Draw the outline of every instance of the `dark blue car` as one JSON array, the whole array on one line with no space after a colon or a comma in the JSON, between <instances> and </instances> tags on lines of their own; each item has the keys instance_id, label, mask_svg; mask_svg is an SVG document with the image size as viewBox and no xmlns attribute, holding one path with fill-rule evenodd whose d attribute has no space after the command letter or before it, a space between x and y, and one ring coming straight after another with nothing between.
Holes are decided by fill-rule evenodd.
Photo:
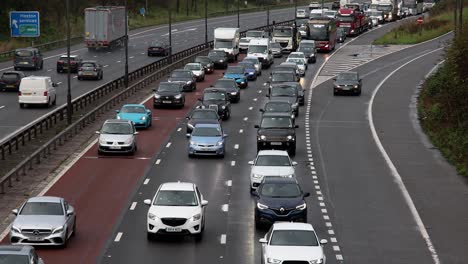
<instances>
[{"instance_id":1,"label":"dark blue car","mask_svg":"<svg viewBox=\"0 0 468 264\"><path fill-rule=\"evenodd\" d=\"M304 198L309 196L311 194L302 191L295 177L285 177L269 176L264 178L254 195L257 196L257 202L255 212L255 223L257 228L261 227L264 224L271 224L277 221L292 221L307 222L307 205Z\"/></svg>"},{"instance_id":2,"label":"dark blue car","mask_svg":"<svg viewBox=\"0 0 468 264\"><path fill-rule=\"evenodd\" d=\"M239 66L244 66L245 70L245 73L248 80L256 80L257 78L257 72L255 66L255 64L251 62L243 61L238 63Z\"/></svg>"}]
</instances>

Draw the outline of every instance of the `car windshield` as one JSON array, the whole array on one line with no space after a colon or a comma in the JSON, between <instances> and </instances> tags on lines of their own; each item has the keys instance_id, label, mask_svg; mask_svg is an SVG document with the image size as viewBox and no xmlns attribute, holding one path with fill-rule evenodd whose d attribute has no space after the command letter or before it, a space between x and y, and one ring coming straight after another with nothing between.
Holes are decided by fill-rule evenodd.
<instances>
[{"instance_id":1,"label":"car windshield","mask_svg":"<svg viewBox=\"0 0 468 264\"><path fill-rule=\"evenodd\" d=\"M199 64L187 64L184 68L184 69L189 70L201 70L201 65Z\"/></svg>"},{"instance_id":2,"label":"car windshield","mask_svg":"<svg viewBox=\"0 0 468 264\"><path fill-rule=\"evenodd\" d=\"M258 155L256 162L255 161L255 166L291 166L290 160L288 156L276 155L260 155L259 157Z\"/></svg>"},{"instance_id":3,"label":"car windshield","mask_svg":"<svg viewBox=\"0 0 468 264\"><path fill-rule=\"evenodd\" d=\"M292 35L292 29L290 28L286 28L276 29L277 28L273 29L273 37L291 37Z\"/></svg>"},{"instance_id":4,"label":"car windshield","mask_svg":"<svg viewBox=\"0 0 468 264\"><path fill-rule=\"evenodd\" d=\"M28 57L33 56L33 52L28 50L18 50L15 52L15 56L20 57Z\"/></svg>"},{"instance_id":5,"label":"car windshield","mask_svg":"<svg viewBox=\"0 0 468 264\"><path fill-rule=\"evenodd\" d=\"M230 80L217 80L214 86L214 87L223 88L233 87L237 87L237 86L236 82L232 79L228 79Z\"/></svg>"},{"instance_id":6,"label":"car windshield","mask_svg":"<svg viewBox=\"0 0 468 264\"><path fill-rule=\"evenodd\" d=\"M218 127L195 127L192 133L192 138L193 136L204 137L220 137L222 134L222 132L220 128Z\"/></svg>"},{"instance_id":7,"label":"car windshield","mask_svg":"<svg viewBox=\"0 0 468 264\"><path fill-rule=\"evenodd\" d=\"M218 115L213 111L197 111L193 113L191 117L193 119L211 119L218 120Z\"/></svg>"},{"instance_id":8,"label":"car windshield","mask_svg":"<svg viewBox=\"0 0 468 264\"><path fill-rule=\"evenodd\" d=\"M151 46L154 47L162 47L165 45L163 43L155 41L153 41L152 43L151 41Z\"/></svg>"},{"instance_id":9,"label":"car windshield","mask_svg":"<svg viewBox=\"0 0 468 264\"><path fill-rule=\"evenodd\" d=\"M271 48L280 49L281 47L280 43L275 42L271 42L273 43L270 43L270 46Z\"/></svg>"},{"instance_id":10,"label":"car windshield","mask_svg":"<svg viewBox=\"0 0 468 264\"><path fill-rule=\"evenodd\" d=\"M299 45L298 51L301 52L313 52L315 48L314 46L310 45L301 45L300 47Z\"/></svg>"},{"instance_id":11,"label":"car windshield","mask_svg":"<svg viewBox=\"0 0 468 264\"><path fill-rule=\"evenodd\" d=\"M120 113L146 113L146 111L144 107L140 106L125 106L121 108Z\"/></svg>"},{"instance_id":12,"label":"car windshield","mask_svg":"<svg viewBox=\"0 0 468 264\"><path fill-rule=\"evenodd\" d=\"M272 82L292 82L296 81L296 76L295 78L294 74L288 72L286 73L272 73L272 79L271 77Z\"/></svg>"},{"instance_id":13,"label":"car windshield","mask_svg":"<svg viewBox=\"0 0 468 264\"><path fill-rule=\"evenodd\" d=\"M329 36L329 33L325 24L311 24L310 31L310 38L314 40L328 40Z\"/></svg>"},{"instance_id":14,"label":"car windshield","mask_svg":"<svg viewBox=\"0 0 468 264\"><path fill-rule=\"evenodd\" d=\"M288 103L267 103L264 108L265 112L290 112L291 110L291 105Z\"/></svg>"},{"instance_id":15,"label":"car windshield","mask_svg":"<svg viewBox=\"0 0 468 264\"><path fill-rule=\"evenodd\" d=\"M225 93L219 92L208 92L203 94L203 100L225 100L226 96L225 97Z\"/></svg>"},{"instance_id":16,"label":"car windshield","mask_svg":"<svg viewBox=\"0 0 468 264\"><path fill-rule=\"evenodd\" d=\"M255 69L255 65L253 63L247 62L241 62L237 64L240 66L242 66L247 69Z\"/></svg>"},{"instance_id":17,"label":"car windshield","mask_svg":"<svg viewBox=\"0 0 468 264\"><path fill-rule=\"evenodd\" d=\"M181 89L179 83L160 83L157 91L160 92L179 92Z\"/></svg>"},{"instance_id":18,"label":"car windshield","mask_svg":"<svg viewBox=\"0 0 468 264\"><path fill-rule=\"evenodd\" d=\"M11 254L13 255L7 255L1 254L0 257L0 264L29 264L29 257L25 255L17 255Z\"/></svg>"},{"instance_id":19,"label":"car windshield","mask_svg":"<svg viewBox=\"0 0 468 264\"><path fill-rule=\"evenodd\" d=\"M174 78L192 78L192 75L190 71L175 71L171 73L171 77Z\"/></svg>"},{"instance_id":20,"label":"car windshield","mask_svg":"<svg viewBox=\"0 0 468 264\"><path fill-rule=\"evenodd\" d=\"M20 215L64 215L63 208L61 204L62 203L52 202L27 202L23 207L21 210Z\"/></svg>"},{"instance_id":21,"label":"car windshield","mask_svg":"<svg viewBox=\"0 0 468 264\"><path fill-rule=\"evenodd\" d=\"M19 79L19 74L15 73L5 73L2 75L2 79L5 80L15 80Z\"/></svg>"},{"instance_id":22,"label":"car windshield","mask_svg":"<svg viewBox=\"0 0 468 264\"><path fill-rule=\"evenodd\" d=\"M197 57L195 60L195 62L202 63L210 63L210 59L207 57Z\"/></svg>"},{"instance_id":23,"label":"car windshield","mask_svg":"<svg viewBox=\"0 0 468 264\"><path fill-rule=\"evenodd\" d=\"M352 16L342 16L338 15L337 18L338 21L343 22L352 22L354 21L354 17Z\"/></svg>"},{"instance_id":24,"label":"car windshield","mask_svg":"<svg viewBox=\"0 0 468 264\"><path fill-rule=\"evenodd\" d=\"M299 65L303 65L304 64L304 60L300 58L289 58L288 57L287 62L294 63Z\"/></svg>"},{"instance_id":25,"label":"car windshield","mask_svg":"<svg viewBox=\"0 0 468 264\"><path fill-rule=\"evenodd\" d=\"M297 92L295 87L289 86L283 86L279 87L272 87L271 90L271 96L275 97L278 96L297 96Z\"/></svg>"},{"instance_id":26,"label":"car windshield","mask_svg":"<svg viewBox=\"0 0 468 264\"><path fill-rule=\"evenodd\" d=\"M223 57L225 56L225 52L223 51L210 51L208 55L208 56L219 57Z\"/></svg>"},{"instance_id":27,"label":"car windshield","mask_svg":"<svg viewBox=\"0 0 468 264\"><path fill-rule=\"evenodd\" d=\"M303 58L305 57L304 54L300 53L292 53L287 57L290 58Z\"/></svg>"},{"instance_id":28,"label":"car windshield","mask_svg":"<svg viewBox=\"0 0 468 264\"><path fill-rule=\"evenodd\" d=\"M287 183L266 183L262 186L260 194L263 196L278 198L288 198L297 197L301 195L301 192L298 185L297 184Z\"/></svg>"},{"instance_id":29,"label":"car windshield","mask_svg":"<svg viewBox=\"0 0 468 264\"><path fill-rule=\"evenodd\" d=\"M82 63L81 67L87 68L85 67L90 67L94 68L95 66L95 64L93 63Z\"/></svg>"},{"instance_id":30,"label":"car windshield","mask_svg":"<svg viewBox=\"0 0 468 264\"><path fill-rule=\"evenodd\" d=\"M133 130L130 124L126 123L105 123L102 128L101 130L101 134L133 134Z\"/></svg>"},{"instance_id":31,"label":"car windshield","mask_svg":"<svg viewBox=\"0 0 468 264\"><path fill-rule=\"evenodd\" d=\"M246 37L255 38L261 38L263 33L264 32L258 31L249 31L246 33Z\"/></svg>"},{"instance_id":32,"label":"car windshield","mask_svg":"<svg viewBox=\"0 0 468 264\"><path fill-rule=\"evenodd\" d=\"M357 81L357 75L354 73L341 73L337 75L337 80L342 81Z\"/></svg>"},{"instance_id":33,"label":"car windshield","mask_svg":"<svg viewBox=\"0 0 468 264\"><path fill-rule=\"evenodd\" d=\"M285 117L263 117L261 123L261 128L267 128L265 129L272 128L292 128L292 122L291 118Z\"/></svg>"},{"instance_id":34,"label":"car windshield","mask_svg":"<svg viewBox=\"0 0 468 264\"><path fill-rule=\"evenodd\" d=\"M225 73L228 74L244 74L244 70L245 71L243 67L237 66L232 66L227 68Z\"/></svg>"},{"instance_id":35,"label":"car windshield","mask_svg":"<svg viewBox=\"0 0 468 264\"><path fill-rule=\"evenodd\" d=\"M197 206L198 204L197 198L195 192L193 191L187 191L167 190L163 190L159 191L154 202L154 205L159 206Z\"/></svg>"},{"instance_id":36,"label":"car windshield","mask_svg":"<svg viewBox=\"0 0 468 264\"><path fill-rule=\"evenodd\" d=\"M311 230L275 230L271 236L270 245L275 246L320 246L316 236L315 232Z\"/></svg>"},{"instance_id":37,"label":"car windshield","mask_svg":"<svg viewBox=\"0 0 468 264\"><path fill-rule=\"evenodd\" d=\"M333 11L326 11L323 13L327 16L331 16L334 17L336 13Z\"/></svg>"},{"instance_id":38,"label":"car windshield","mask_svg":"<svg viewBox=\"0 0 468 264\"><path fill-rule=\"evenodd\" d=\"M267 48L267 46L259 45L249 45L248 50L249 53L267 53L268 46Z\"/></svg>"},{"instance_id":39,"label":"car windshield","mask_svg":"<svg viewBox=\"0 0 468 264\"><path fill-rule=\"evenodd\" d=\"M377 6L377 10L380 11L382 11L387 12L392 11L393 6L391 5L380 4Z\"/></svg>"},{"instance_id":40,"label":"car windshield","mask_svg":"<svg viewBox=\"0 0 468 264\"><path fill-rule=\"evenodd\" d=\"M258 64L258 62L259 64L258 59L254 58L244 58L243 62L244 61L249 62L255 63L253 64Z\"/></svg>"},{"instance_id":41,"label":"car windshield","mask_svg":"<svg viewBox=\"0 0 468 264\"><path fill-rule=\"evenodd\" d=\"M217 39L215 40L215 44L214 48L218 49L227 48L233 48L233 42L230 40L223 40Z\"/></svg>"}]
</instances>

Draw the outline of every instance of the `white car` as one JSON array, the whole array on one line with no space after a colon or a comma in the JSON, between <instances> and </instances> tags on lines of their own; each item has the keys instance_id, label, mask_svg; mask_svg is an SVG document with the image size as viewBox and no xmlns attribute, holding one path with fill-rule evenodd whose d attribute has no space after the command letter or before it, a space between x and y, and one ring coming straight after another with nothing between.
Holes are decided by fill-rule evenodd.
<instances>
[{"instance_id":1,"label":"white car","mask_svg":"<svg viewBox=\"0 0 468 264\"><path fill-rule=\"evenodd\" d=\"M192 183L180 182L171 182L161 184L152 200L148 199L144 200L144 203L150 206L147 216L147 236L149 240L155 235L169 235L171 234L194 235L197 240L201 240L205 226L205 206L209 203L203 197L196 185Z\"/></svg>"},{"instance_id":2,"label":"white car","mask_svg":"<svg viewBox=\"0 0 468 264\"><path fill-rule=\"evenodd\" d=\"M326 239L319 240L312 225L307 223L275 222L265 236L265 237L259 240L262 245L261 264L268 264L297 263L323 264L326 263L326 257L323 250L323 245L327 243Z\"/></svg>"},{"instance_id":3,"label":"white car","mask_svg":"<svg viewBox=\"0 0 468 264\"><path fill-rule=\"evenodd\" d=\"M287 151L277 150L262 150L259 151L255 160L249 162L251 166L250 181L250 187L251 191L256 190L262 181L264 177L269 176L295 176L295 171L294 166L297 165L297 162L291 161Z\"/></svg>"},{"instance_id":4,"label":"white car","mask_svg":"<svg viewBox=\"0 0 468 264\"><path fill-rule=\"evenodd\" d=\"M189 63L185 65L184 70L190 70L195 77L196 77L197 82L204 81L205 77L205 71L201 63Z\"/></svg>"},{"instance_id":5,"label":"white car","mask_svg":"<svg viewBox=\"0 0 468 264\"><path fill-rule=\"evenodd\" d=\"M301 58L288 58L286 61L286 63L294 63L298 66L299 72L299 73L301 76L305 76L305 71L306 73L307 66Z\"/></svg>"},{"instance_id":6,"label":"white car","mask_svg":"<svg viewBox=\"0 0 468 264\"><path fill-rule=\"evenodd\" d=\"M304 62L307 66L308 62L308 61L303 52L291 52L288 57L288 59L291 58L298 58L303 59Z\"/></svg>"}]
</instances>

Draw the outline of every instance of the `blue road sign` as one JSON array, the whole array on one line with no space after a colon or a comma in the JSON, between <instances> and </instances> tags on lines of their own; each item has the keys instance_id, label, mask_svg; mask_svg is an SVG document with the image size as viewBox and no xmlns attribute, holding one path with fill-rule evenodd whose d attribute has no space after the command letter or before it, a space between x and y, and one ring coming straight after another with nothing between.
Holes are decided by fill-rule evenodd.
<instances>
[{"instance_id":1,"label":"blue road sign","mask_svg":"<svg viewBox=\"0 0 468 264\"><path fill-rule=\"evenodd\" d=\"M11 37L40 37L40 19L38 11L10 11L10 21Z\"/></svg>"}]
</instances>

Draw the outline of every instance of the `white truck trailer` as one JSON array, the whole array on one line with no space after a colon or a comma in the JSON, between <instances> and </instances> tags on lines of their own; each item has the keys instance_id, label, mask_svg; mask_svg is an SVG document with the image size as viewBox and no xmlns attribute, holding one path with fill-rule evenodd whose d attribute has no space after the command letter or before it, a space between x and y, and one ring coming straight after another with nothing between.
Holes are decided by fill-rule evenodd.
<instances>
[{"instance_id":1,"label":"white truck trailer","mask_svg":"<svg viewBox=\"0 0 468 264\"><path fill-rule=\"evenodd\" d=\"M125 37L125 7L121 6L97 6L99 7L85 8L85 43L89 50L100 48L107 48L111 49L116 46L123 46Z\"/></svg>"}]
</instances>

